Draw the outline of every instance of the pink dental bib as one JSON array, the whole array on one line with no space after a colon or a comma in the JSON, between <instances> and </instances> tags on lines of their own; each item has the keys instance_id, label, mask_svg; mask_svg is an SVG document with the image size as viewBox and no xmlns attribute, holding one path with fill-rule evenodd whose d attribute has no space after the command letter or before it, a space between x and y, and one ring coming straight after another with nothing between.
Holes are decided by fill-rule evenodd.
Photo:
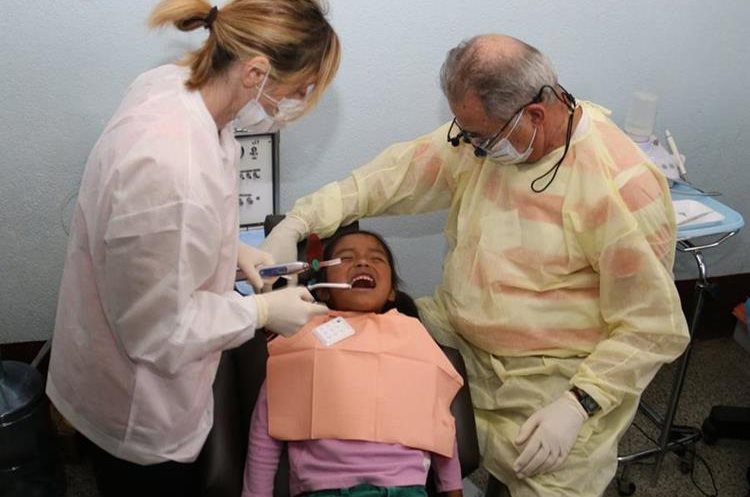
<instances>
[{"instance_id":1,"label":"pink dental bib","mask_svg":"<svg viewBox=\"0 0 750 497\"><path fill-rule=\"evenodd\" d=\"M453 398L463 383L462 379L420 322L393 310L384 314L343 312L334 312L314 318L295 335L289 338L279 337L269 343L267 378L270 436L281 440L340 439L395 443L452 457L455 438L455 424L449 408ZM326 347L314 333L316 328L340 315L354 330L355 334Z\"/></svg>"}]
</instances>

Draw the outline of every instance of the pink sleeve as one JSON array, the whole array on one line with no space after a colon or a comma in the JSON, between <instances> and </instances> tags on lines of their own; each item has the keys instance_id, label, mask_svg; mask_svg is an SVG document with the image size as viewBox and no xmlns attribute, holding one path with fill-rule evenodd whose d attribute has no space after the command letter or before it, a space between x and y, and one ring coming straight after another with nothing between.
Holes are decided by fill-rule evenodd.
<instances>
[{"instance_id":1,"label":"pink sleeve","mask_svg":"<svg viewBox=\"0 0 750 497\"><path fill-rule=\"evenodd\" d=\"M454 444L453 456L449 458L435 453L431 453L431 463L435 479L436 488L438 492L444 492L452 490L458 490L463 488L460 463L458 455L458 443L457 440Z\"/></svg>"},{"instance_id":2,"label":"pink sleeve","mask_svg":"<svg viewBox=\"0 0 750 497\"><path fill-rule=\"evenodd\" d=\"M272 497L275 475L277 470L283 443L270 437L268 430L268 409L266 387L265 381L259 392L253 413L249 432L248 451L245 465L242 497Z\"/></svg>"}]
</instances>

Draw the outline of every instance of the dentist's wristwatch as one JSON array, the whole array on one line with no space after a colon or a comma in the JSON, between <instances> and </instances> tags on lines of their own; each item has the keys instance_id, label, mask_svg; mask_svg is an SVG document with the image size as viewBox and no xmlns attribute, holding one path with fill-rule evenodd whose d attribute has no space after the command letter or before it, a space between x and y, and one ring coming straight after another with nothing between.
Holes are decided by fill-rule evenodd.
<instances>
[{"instance_id":1,"label":"dentist's wristwatch","mask_svg":"<svg viewBox=\"0 0 750 497\"><path fill-rule=\"evenodd\" d=\"M596 412L600 410L600 407L596 401L588 394L586 392L575 386L573 386L570 390L574 397L576 398L588 415L589 417L593 416Z\"/></svg>"}]
</instances>

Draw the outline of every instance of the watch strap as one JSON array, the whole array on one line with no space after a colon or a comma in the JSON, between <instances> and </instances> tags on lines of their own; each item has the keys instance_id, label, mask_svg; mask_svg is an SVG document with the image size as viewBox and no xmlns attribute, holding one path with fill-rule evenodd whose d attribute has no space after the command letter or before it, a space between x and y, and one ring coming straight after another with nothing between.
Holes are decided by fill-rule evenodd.
<instances>
[{"instance_id":1,"label":"watch strap","mask_svg":"<svg viewBox=\"0 0 750 497\"><path fill-rule=\"evenodd\" d=\"M596 401L587 393L581 389L575 386L573 386L570 390L574 397L576 398L588 415L590 417L600 410L600 407Z\"/></svg>"}]
</instances>

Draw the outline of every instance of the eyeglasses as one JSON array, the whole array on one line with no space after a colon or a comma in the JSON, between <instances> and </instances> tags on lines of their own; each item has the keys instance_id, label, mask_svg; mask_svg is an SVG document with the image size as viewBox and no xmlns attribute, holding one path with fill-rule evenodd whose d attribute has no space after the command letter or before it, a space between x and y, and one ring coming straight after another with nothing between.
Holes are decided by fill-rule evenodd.
<instances>
[{"instance_id":1,"label":"eyeglasses","mask_svg":"<svg viewBox=\"0 0 750 497\"><path fill-rule=\"evenodd\" d=\"M504 124L494 133L487 138L483 139L475 134L464 130L458 122L455 116L447 133L447 141L451 143L454 147L458 146L462 140L466 143L471 144L474 148L474 155L478 157L484 157L491 148L499 139L503 132L520 112L528 106L542 101L544 90L549 88L557 98L570 107L572 102L573 108L575 105L575 100L559 83L564 97L560 97L552 86L548 85L543 85L532 100L518 108ZM457 128L457 133L453 134L454 127Z\"/></svg>"},{"instance_id":2,"label":"eyeglasses","mask_svg":"<svg viewBox=\"0 0 750 497\"><path fill-rule=\"evenodd\" d=\"M315 83L309 83L304 90L298 90L295 94L279 99L275 98L266 93L263 93L263 97L273 104L278 107L281 101L285 98L297 100L307 101L308 98L312 93L315 87Z\"/></svg>"},{"instance_id":3,"label":"eyeglasses","mask_svg":"<svg viewBox=\"0 0 750 497\"><path fill-rule=\"evenodd\" d=\"M497 141L499 137L522 108L521 108L496 132L492 134L489 138L483 138L480 136L464 130L458 122L455 116L447 133L447 141L454 146L458 146L461 140L474 146L474 154L478 157L483 157L487 155L487 150ZM457 133L453 134L454 127L457 128Z\"/></svg>"}]
</instances>

